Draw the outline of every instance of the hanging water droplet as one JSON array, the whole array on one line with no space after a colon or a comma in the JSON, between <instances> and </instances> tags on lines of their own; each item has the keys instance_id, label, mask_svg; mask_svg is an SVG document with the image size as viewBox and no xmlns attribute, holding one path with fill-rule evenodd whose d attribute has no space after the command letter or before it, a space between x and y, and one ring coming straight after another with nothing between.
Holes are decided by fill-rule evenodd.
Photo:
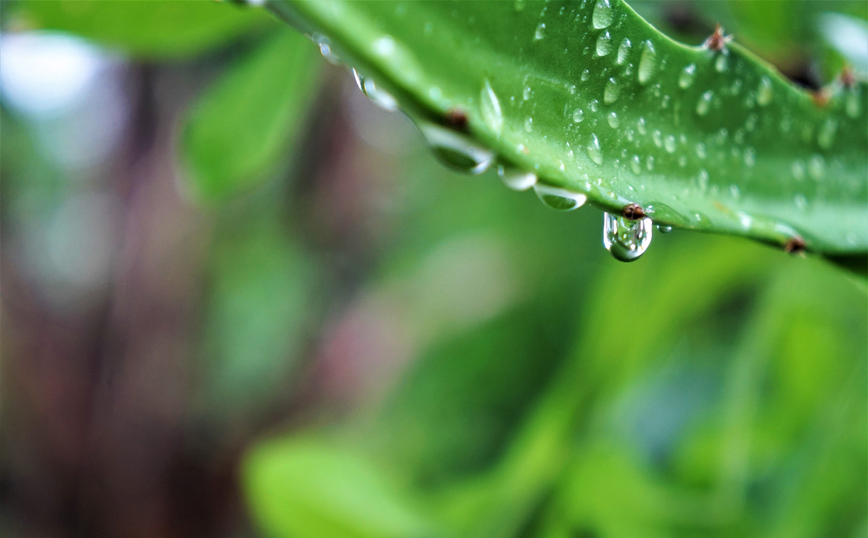
<instances>
[{"instance_id":1,"label":"hanging water droplet","mask_svg":"<svg viewBox=\"0 0 868 538\"><path fill-rule=\"evenodd\" d=\"M597 99L593 100L589 103L589 107L592 112L597 112L599 108L599 104L597 100L595 100Z\"/></svg>"},{"instance_id":2,"label":"hanging water droplet","mask_svg":"<svg viewBox=\"0 0 868 538\"><path fill-rule=\"evenodd\" d=\"M614 13L609 1L610 0L598 0L594 8L592 16L592 24L595 29L602 29L608 27L612 22L614 17Z\"/></svg>"},{"instance_id":3,"label":"hanging water droplet","mask_svg":"<svg viewBox=\"0 0 868 538\"><path fill-rule=\"evenodd\" d=\"M315 33L310 37L318 46L321 54L329 63L336 65L340 63L340 58L336 55L332 49L330 41L327 37L319 33Z\"/></svg>"},{"instance_id":4,"label":"hanging water droplet","mask_svg":"<svg viewBox=\"0 0 868 538\"><path fill-rule=\"evenodd\" d=\"M578 108L573 111L572 118L574 122L578 123L582 122L584 118L584 114L582 110Z\"/></svg>"},{"instance_id":5,"label":"hanging water droplet","mask_svg":"<svg viewBox=\"0 0 868 538\"><path fill-rule=\"evenodd\" d=\"M617 59L616 61L618 65L623 65L628 58L632 45L631 41L627 38L624 38L621 43L618 50L617 55Z\"/></svg>"},{"instance_id":6,"label":"hanging water droplet","mask_svg":"<svg viewBox=\"0 0 868 538\"><path fill-rule=\"evenodd\" d=\"M542 40L545 36L545 31L546 27L544 23L540 23L536 28L534 35L534 40L537 41Z\"/></svg>"},{"instance_id":7,"label":"hanging water droplet","mask_svg":"<svg viewBox=\"0 0 868 538\"><path fill-rule=\"evenodd\" d=\"M753 147L749 147L745 149L743 157L745 164L749 167L754 167L756 160L756 151Z\"/></svg>"},{"instance_id":8,"label":"hanging water droplet","mask_svg":"<svg viewBox=\"0 0 868 538\"><path fill-rule=\"evenodd\" d=\"M652 155L648 155L646 159L646 167L648 171L653 171L654 167L654 158Z\"/></svg>"},{"instance_id":9,"label":"hanging water droplet","mask_svg":"<svg viewBox=\"0 0 868 538\"><path fill-rule=\"evenodd\" d=\"M611 128L616 129L618 128L619 122L617 115L614 111L608 114L607 119L609 124Z\"/></svg>"},{"instance_id":10,"label":"hanging water droplet","mask_svg":"<svg viewBox=\"0 0 868 538\"><path fill-rule=\"evenodd\" d=\"M393 111L398 109L397 102L393 96L382 89L377 87L372 78L360 78L363 93L369 97L375 104L386 110Z\"/></svg>"},{"instance_id":11,"label":"hanging water droplet","mask_svg":"<svg viewBox=\"0 0 868 538\"><path fill-rule=\"evenodd\" d=\"M438 125L425 123L419 125L419 129L434 153L444 164L461 171L476 175L482 173L490 166L494 159L494 153L486 148L480 146L473 140L461 134Z\"/></svg>"},{"instance_id":12,"label":"hanging water droplet","mask_svg":"<svg viewBox=\"0 0 868 538\"><path fill-rule=\"evenodd\" d=\"M662 132L659 130L654 130L652 133L652 139L656 147L660 148L663 144Z\"/></svg>"},{"instance_id":13,"label":"hanging water droplet","mask_svg":"<svg viewBox=\"0 0 868 538\"><path fill-rule=\"evenodd\" d=\"M619 98L620 94L620 88L615 78L609 78L604 89L604 101L607 105L615 102Z\"/></svg>"},{"instance_id":14,"label":"hanging water droplet","mask_svg":"<svg viewBox=\"0 0 868 538\"><path fill-rule=\"evenodd\" d=\"M727 65L727 56L724 54L719 54L715 61L714 65L717 72L725 72Z\"/></svg>"},{"instance_id":15,"label":"hanging water droplet","mask_svg":"<svg viewBox=\"0 0 868 538\"><path fill-rule=\"evenodd\" d=\"M580 79L583 83L584 82L588 80L590 75L589 70L585 69L582 73Z\"/></svg>"},{"instance_id":16,"label":"hanging water droplet","mask_svg":"<svg viewBox=\"0 0 868 538\"><path fill-rule=\"evenodd\" d=\"M656 51L652 42L649 40L644 42L644 48L641 55L638 70L638 81L643 85L648 83L656 72L657 66Z\"/></svg>"},{"instance_id":17,"label":"hanging water droplet","mask_svg":"<svg viewBox=\"0 0 868 538\"><path fill-rule=\"evenodd\" d=\"M510 167L500 164L497 168L497 174L505 186L511 190L520 191L524 191L534 186L537 182L537 176L533 173Z\"/></svg>"},{"instance_id":18,"label":"hanging water droplet","mask_svg":"<svg viewBox=\"0 0 868 538\"><path fill-rule=\"evenodd\" d=\"M634 174L638 175L640 174L642 170L641 165L640 158L638 155L634 155L631 160L631 168Z\"/></svg>"},{"instance_id":19,"label":"hanging water droplet","mask_svg":"<svg viewBox=\"0 0 868 538\"><path fill-rule=\"evenodd\" d=\"M817 139L818 144L821 148L828 149L832 145L837 128L837 122L831 118L827 118L818 130Z\"/></svg>"},{"instance_id":20,"label":"hanging water droplet","mask_svg":"<svg viewBox=\"0 0 868 538\"><path fill-rule=\"evenodd\" d=\"M529 100L532 96L533 95L533 91L531 87L529 85L525 85L522 92L522 99L525 101Z\"/></svg>"},{"instance_id":21,"label":"hanging water droplet","mask_svg":"<svg viewBox=\"0 0 868 538\"><path fill-rule=\"evenodd\" d=\"M483 120L488 127L493 131L498 139L501 135L503 124L503 116L501 107L499 101L488 80L485 79L480 95L480 107Z\"/></svg>"},{"instance_id":22,"label":"hanging water droplet","mask_svg":"<svg viewBox=\"0 0 868 538\"><path fill-rule=\"evenodd\" d=\"M618 260L628 262L638 259L648 248L652 239L653 226L650 218L643 218L633 221L604 212L604 221L603 242L606 249Z\"/></svg>"},{"instance_id":23,"label":"hanging water droplet","mask_svg":"<svg viewBox=\"0 0 868 538\"><path fill-rule=\"evenodd\" d=\"M703 116L708 113L713 96L713 92L709 90L703 93L697 103L696 111L699 116Z\"/></svg>"},{"instance_id":24,"label":"hanging water droplet","mask_svg":"<svg viewBox=\"0 0 868 538\"><path fill-rule=\"evenodd\" d=\"M697 143L696 148L696 152L697 156L703 159L707 157L707 152L705 144L700 142L701 143Z\"/></svg>"},{"instance_id":25,"label":"hanging water droplet","mask_svg":"<svg viewBox=\"0 0 868 538\"><path fill-rule=\"evenodd\" d=\"M761 106L766 106L772 101L773 95L773 89L771 81L767 76L763 76L760 81L759 88L758 86L756 101Z\"/></svg>"},{"instance_id":26,"label":"hanging water droplet","mask_svg":"<svg viewBox=\"0 0 868 538\"><path fill-rule=\"evenodd\" d=\"M679 88L685 89L692 85L696 75L696 64L690 64L683 70L679 77Z\"/></svg>"},{"instance_id":27,"label":"hanging water droplet","mask_svg":"<svg viewBox=\"0 0 868 538\"><path fill-rule=\"evenodd\" d=\"M647 134L647 126L646 121L644 117L640 117L637 121L637 126L639 133L643 135Z\"/></svg>"},{"instance_id":28,"label":"hanging water droplet","mask_svg":"<svg viewBox=\"0 0 868 538\"><path fill-rule=\"evenodd\" d=\"M540 200L547 206L553 209L561 211L568 211L576 209L582 206L587 200L587 195L582 193L574 192L563 189L537 183L533 187Z\"/></svg>"},{"instance_id":29,"label":"hanging water droplet","mask_svg":"<svg viewBox=\"0 0 868 538\"><path fill-rule=\"evenodd\" d=\"M595 134L591 134L591 142L587 146L587 153L590 158L598 165L602 165L603 161L603 157L599 141Z\"/></svg>"},{"instance_id":30,"label":"hanging water droplet","mask_svg":"<svg viewBox=\"0 0 868 538\"><path fill-rule=\"evenodd\" d=\"M596 45L596 54L601 57L606 55L610 52L611 48L611 38L609 32L606 31L600 34L597 40Z\"/></svg>"},{"instance_id":31,"label":"hanging water droplet","mask_svg":"<svg viewBox=\"0 0 868 538\"><path fill-rule=\"evenodd\" d=\"M665 150L669 153L674 153L676 146L676 139L674 135L670 135L665 138L664 144Z\"/></svg>"},{"instance_id":32,"label":"hanging water droplet","mask_svg":"<svg viewBox=\"0 0 868 538\"><path fill-rule=\"evenodd\" d=\"M526 132L531 133L533 130L533 118L529 116L525 118L524 124L524 128Z\"/></svg>"},{"instance_id":33,"label":"hanging water droplet","mask_svg":"<svg viewBox=\"0 0 868 538\"><path fill-rule=\"evenodd\" d=\"M673 227L668 225L660 224L658 224L655 226L658 231L665 234L670 233L673 229Z\"/></svg>"}]
</instances>

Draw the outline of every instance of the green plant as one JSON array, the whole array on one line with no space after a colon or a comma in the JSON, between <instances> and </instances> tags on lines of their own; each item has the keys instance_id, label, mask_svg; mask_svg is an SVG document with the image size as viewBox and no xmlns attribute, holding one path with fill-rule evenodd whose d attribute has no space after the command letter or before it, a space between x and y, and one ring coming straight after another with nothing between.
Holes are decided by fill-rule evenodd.
<instances>
[{"instance_id":1,"label":"green plant","mask_svg":"<svg viewBox=\"0 0 868 538\"><path fill-rule=\"evenodd\" d=\"M201 342L189 342L198 400L188 423L213 433L191 451L198 463L207 443L225 463L225 438L247 447L240 470L245 501L255 526L268 536L292 538L417 536L468 537L767 537L864 536L867 527L866 306L863 292L818 260L795 261L748 241L686 233L658 243L641 264L617 264L599 251L598 215L590 211L561 215L486 182L462 182L423 151L385 157L355 141L341 171L391 178L375 195L393 211L372 210L386 225L356 236L359 221L341 213L342 227L310 217L357 195L333 192L333 178L295 156L317 106L345 103L331 94L313 102L316 85L349 73L318 60L314 45L260 9L208 0L177 2L38 1L15 4L33 26L71 31L149 61L221 68L183 118L179 155L191 190L216 224L202 238L206 268L190 288L202 295ZM309 32L325 57L357 68L362 88L381 105L405 110L434 141L438 156L463 169L502 164L504 180L515 189L537 183L547 204L568 210L587 200L607 211L649 212L659 223L744 236L797 249L796 233L825 258L864 263L864 184L847 200L845 179L856 180L865 155L865 85L834 82L824 109L732 42L725 53L675 45L614 0L609 7L622 13L605 28L567 32L547 18L578 8L593 21L594 3L321 2L271 3L269 7ZM793 38L810 42L807 13L848 10L838 3L734 1L700 4L779 64L798 49ZM758 93L764 76L772 82L771 102L697 113L707 83ZM788 99L795 114L815 127L808 142L777 140L763 115L784 120ZM2 171L43 163L5 121ZM632 77L614 101L605 103L608 79L623 77L628 64L616 62L623 37L631 40ZM291 401L304 403L280 439L251 440L275 414L293 413ZM728 161L701 121L727 126L726 146L743 126L744 146ZM637 79L644 41L652 39L661 67L645 85ZM321 383L338 394L338 418L328 397L307 386L310 368L325 371ZM472 46L485 36L509 43L515 37L537 52ZM676 60L706 65L684 89ZM826 182L809 183L808 163L814 154L822 155ZM826 149L817 138L827 118L841 120ZM384 39L417 60L379 56ZM582 121L574 121L575 108L546 108L548 100L575 100ZM552 43L575 39L576 65ZM793 158L803 165L803 180L775 181L792 171ZM746 229L712 201L754 219ZM820 229L821 213L853 219ZM20 192L46 173L17 175ZM840 70L840 56L821 64L829 77ZM384 364L392 369L371 388L364 385ZM215 204L278 177L232 204ZM596 55L597 40L609 31L609 53ZM482 20L502 16L511 23L483 28ZM642 150L640 177L634 177L632 156ZM596 133L600 155L585 146L590 132ZM748 183L723 165L755 174ZM710 212L697 222L691 213L710 204ZM318 166L331 153L309 151ZM745 126L754 112L757 117L751 140ZM607 76L590 73L595 64L609 68ZM679 206L666 202L689 187ZM859 118L847 115L855 94ZM848 248L848 232L857 234L857 248ZM653 20L659 1L641 14ZM424 37L428 19L438 39ZM832 189L797 192L806 184ZM192 68L184 84L202 77ZM563 84L576 77L576 94ZM701 162L709 174L702 190Z\"/></svg>"},{"instance_id":2,"label":"green plant","mask_svg":"<svg viewBox=\"0 0 868 538\"><path fill-rule=\"evenodd\" d=\"M866 182L868 87L849 72L813 96L784 79L775 69L719 33L699 47L684 46L659 33L621 0L570 2L369 2L272 0L268 8L314 35L323 53L333 61L341 59L354 68L361 89L386 106L400 106L417 124L433 149L452 164L477 174L494 164L506 183L518 188L534 186L543 201L558 209L576 209L586 200L616 216L636 202L657 225L750 237L796 252L805 249L857 266L864 266L868 239L868 186Z\"/></svg>"}]
</instances>

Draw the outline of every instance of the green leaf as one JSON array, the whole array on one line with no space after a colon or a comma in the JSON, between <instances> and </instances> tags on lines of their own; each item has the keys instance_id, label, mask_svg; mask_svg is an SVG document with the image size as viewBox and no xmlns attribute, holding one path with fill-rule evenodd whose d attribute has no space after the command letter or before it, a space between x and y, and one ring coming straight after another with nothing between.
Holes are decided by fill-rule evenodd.
<instances>
[{"instance_id":1,"label":"green leaf","mask_svg":"<svg viewBox=\"0 0 868 538\"><path fill-rule=\"evenodd\" d=\"M227 3L222 4L209 0L31 0L19 3L12 11L12 15L18 17L24 27L67 32L78 35L104 45L117 48L132 55L148 57L180 57L193 55L229 42L244 33L269 22L262 14Z\"/></svg>"},{"instance_id":2,"label":"green leaf","mask_svg":"<svg viewBox=\"0 0 868 538\"><path fill-rule=\"evenodd\" d=\"M283 222L261 203L220 223L215 230L208 276L208 295L202 317L203 346L202 409L211 424L235 426L250 422L279 395L284 396L294 388L292 374L300 361L311 315L315 309L317 294L313 293L319 283L316 261L285 233Z\"/></svg>"},{"instance_id":3,"label":"green leaf","mask_svg":"<svg viewBox=\"0 0 868 538\"><path fill-rule=\"evenodd\" d=\"M190 112L183 136L182 149L184 161L188 164L193 191L201 198L216 199L249 187L263 180L289 148L290 139L302 122L304 110L317 80L317 64L312 61L314 53L309 43L294 32L280 32L261 45L254 53L245 58L210 89Z\"/></svg>"},{"instance_id":4,"label":"green leaf","mask_svg":"<svg viewBox=\"0 0 868 538\"><path fill-rule=\"evenodd\" d=\"M256 447L246 459L244 473L245 487L254 518L269 536L293 538L318 538L330 536L349 538L406 538L436 536L428 521L417 512L408 496L366 461L353 454L322 441L300 438L266 442Z\"/></svg>"},{"instance_id":5,"label":"green leaf","mask_svg":"<svg viewBox=\"0 0 868 538\"><path fill-rule=\"evenodd\" d=\"M728 43L721 52L678 44L655 30L621 0L573 2L370 2L274 0L271 9L299 25L316 29L331 38L331 48L396 98L406 112L441 144L463 153L466 160L485 160L480 145L492 148L500 161L538 175L541 183L573 192L606 211L619 212L629 203L638 203L655 222L680 228L744 236L783 247L804 241L808 250L830 255L864 258L868 245L868 126L866 120L868 89L862 81L848 88L837 82L828 88L829 102L819 107L808 93L787 82L778 72L735 43ZM457 109L465 113L470 137L462 148L457 133L434 128Z\"/></svg>"}]
</instances>

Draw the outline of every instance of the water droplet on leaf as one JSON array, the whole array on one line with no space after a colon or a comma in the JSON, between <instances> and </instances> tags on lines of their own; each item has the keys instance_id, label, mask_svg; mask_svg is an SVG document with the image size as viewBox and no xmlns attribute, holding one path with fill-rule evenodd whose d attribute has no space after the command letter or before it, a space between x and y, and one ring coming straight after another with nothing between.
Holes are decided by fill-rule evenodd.
<instances>
[{"instance_id":1,"label":"water droplet on leaf","mask_svg":"<svg viewBox=\"0 0 868 538\"><path fill-rule=\"evenodd\" d=\"M814 179L817 180L821 179L823 177L825 170L825 161L822 156L818 155L813 155L808 162L807 170L809 175Z\"/></svg>"},{"instance_id":2,"label":"water droplet on leaf","mask_svg":"<svg viewBox=\"0 0 868 538\"><path fill-rule=\"evenodd\" d=\"M592 16L592 24L595 29L602 29L608 27L612 22L614 17L614 13L609 0L598 0L594 8Z\"/></svg>"},{"instance_id":3,"label":"water droplet on leaf","mask_svg":"<svg viewBox=\"0 0 868 538\"><path fill-rule=\"evenodd\" d=\"M669 153L674 153L676 146L676 138L672 135L670 135L665 138L664 144L665 150Z\"/></svg>"},{"instance_id":4,"label":"water droplet on leaf","mask_svg":"<svg viewBox=\"0 0 868 538\"><path fill-rule=\"evenodd\" d=\"M801 160L797 160L792 163L791 168L791 172L795 180L800 180L804 179L805 175L805 165Z\"/></svg>"},{"instance_id":5,"label":"water droplet on leaf","mask_svg":"<svg viewBox=\"0 0 868 538\"><path fill-rule=\"evenodd\" d=\"M773 90L771 80L766 76L762 76L759 87L758 86L756 101L761 106L766 106L772 101L773 95Z\"/></svg>"},{"instance_id":6,"label":"water droplet on leaf","mask_svg":"<svg viewBox=\"0 0 868 538\"><path fill-rule=\"evenodd\" d=\"M817 139L818 144L821 148L828 149L832 145L837 128L837 122L831 118L827 118L818 130Z\"/></svg>"},{"instance_id":7,"label":"water droplet on leaf","mask_svg":"<svg viewBox=\"0 0 868 538\"><path fill-rule=\"evenodd\" d=\"M610 52L611 48L611 40L610 36L608 32L604 32L599 35L596 44L596 54L601 57L606 55Z\"/></svg>"},{"instance_id":8,"label":"water droplet on leaf","mask_svg":"<svg viewBox=\"0 0 868 538\"><path fill-rule=\"evenodd\" d=\"M655 73L657 68L657 64L656 51L651 40L644 42L644 48L641 55L638 70L638 79L641 85L647 84L651 79Z\"/></svg>"},{"instance_id":9,"label":"water droplet on leaf","mask_svg":"<svg viewBox=\"0 0 868 538\"><path fill-rule=\"evenodd\" d=\"M620 95L620 88L615 78L609 78L604 89L604 102L607 104L611 104L615 102Z\"/></svg>"},{"instance_id":10,"label":"water droplet on leaf","mask_svg":"<svg viewBox=\"0 0 868 538\"><path fill-rule=\"evenodd\" d=\"M696 111L699 116L704 116L708 113L713 96L713 92L709 90L703 93L697 103Z\"/></svg>"},{"instance_id":11,"label":"water droplet on leaf","mask_svg":"<svg viewBox=\"0 0 868 538\"><path fill-rule=\"evenodd\" d=\"M626 61L629 55L632 46L631 42L628 38L624 38L621 43L618 50L616 63L619 65L623 65Z\"/></svg>"},{"instance_id":12,"label":"water droplet on leaf","mask_svg":"<svg viewBox=\"0 0 868 538\"><path fill-rule=\"evenodd\" d=\"M499 138L501 134L503 125L503 116L501 107L499 101L488 80L485 79L480 95L480 107L483 120L488 127Z\"/></svg>"},{"instance_id":13,"label":"water droplet on leaf","mask_svg":"<svg viewBox=\"0 0 868 538\"><path fill-rule=\"evenodd\" d=\"M599 141L595 134L591 134L591 140L587 146L587 153L589 157L593 161L598 165L602 165L603 161L603 157Z\"/></svg>"},{"instance_id":14,"label":"water droplet on leaf","mask_svg":"<svg viewBox=\"0 0 868 538\"><path fill-rule=\"evenodd\" d=\"M696 64L690 64L683 70L679 77L679 88L685 89L692 85L696 75Z\"/></svg>"}]
</instances>

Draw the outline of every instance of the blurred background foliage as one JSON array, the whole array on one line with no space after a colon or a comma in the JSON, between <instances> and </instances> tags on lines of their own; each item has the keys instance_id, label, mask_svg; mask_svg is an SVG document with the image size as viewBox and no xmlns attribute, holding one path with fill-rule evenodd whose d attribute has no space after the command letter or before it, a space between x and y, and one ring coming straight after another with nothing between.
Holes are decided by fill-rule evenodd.
<instances>
[{"instance_id":1,"label":"blurred background foliage","mask_svg":"<svg viewBox=\"0 0 868 538\"><path fill-rule=\"evenodd\" d=\"M405 117L378 109L357 90L345 67L327 64L309 41L259 10L207 1L3 1L0 46L0 209L2 308L2 452L0 456L0 533L19 536L526 537L855 537L868 535L868 311L864 285L816 259L800 259L745 241L681 232L659 236L641 262L615 262L601 246L601 214L592 208L559 215L530 195L507 191L492 172L471 179L439 166ZM802 85L816 89L847 64L868 71L868 5L861 1L633 2L635 9L663 30L688 43L700 43L719 20L739 40Z\"/></svg>"}]
</instances>

